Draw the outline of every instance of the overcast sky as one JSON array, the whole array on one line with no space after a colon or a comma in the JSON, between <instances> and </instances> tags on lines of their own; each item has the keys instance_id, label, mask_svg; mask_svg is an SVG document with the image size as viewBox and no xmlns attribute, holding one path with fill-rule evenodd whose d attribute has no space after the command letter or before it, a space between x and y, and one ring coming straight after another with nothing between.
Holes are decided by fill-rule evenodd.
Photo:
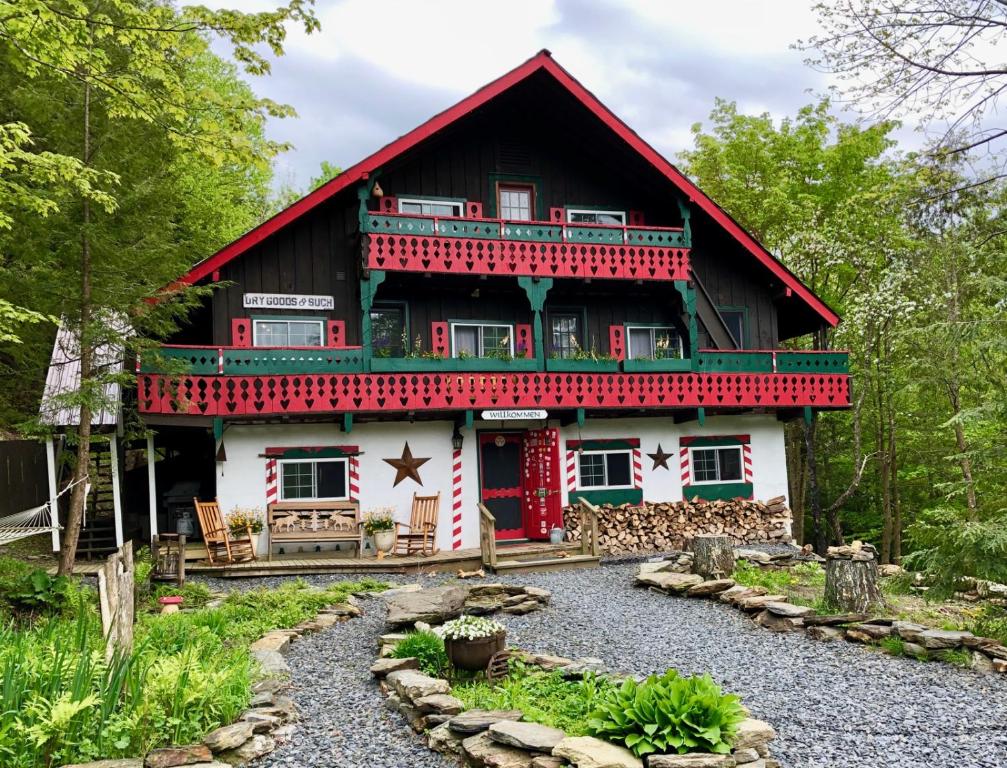
<instances>
[{"instance_id":1,"label":"overcast sky","mask_svg":"<svg viewBox=\"0 0 1007 768\"><path fill-rule=\"evenodd\" d=\"M810 0L625 0L508 0L491 3L480 0L316 0L322 31L309 36L292 30L284 57L274 62L272 76L253 80L257 93L292 105L300 116L271 123L270 135L296 147L277 161L277 183L303 188L324 159L345 168L547 47L567 69L670 160L691 144L690 125L707 118L716 96L736 101L744 112L769 112L776 118L792 114L829 85L823 76L807 68L791 44L817 30ZM267 0L215 0L209 4L246 10L274 7Z\"/></svg>"}]
</instances>

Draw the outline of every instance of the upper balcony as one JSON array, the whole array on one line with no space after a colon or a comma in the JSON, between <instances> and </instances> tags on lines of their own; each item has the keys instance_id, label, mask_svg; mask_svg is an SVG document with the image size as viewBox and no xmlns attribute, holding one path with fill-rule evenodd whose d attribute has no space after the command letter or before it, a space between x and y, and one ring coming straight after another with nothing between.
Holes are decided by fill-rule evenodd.
<instances>
[{"instance_id":1,"label":"upper balcony","mask_svg":"<svg viewBox=\"0 0 1007 768\"><path fill-rule=\"evenodd\" d=\"M362 223L366 241L367 266L371 269L431 273L665 281L689 279L689 237L686 229L648 226L627 226L535 221L511 221L480 217L444 217L370 211Z\"/></svg>"}]
</instances>

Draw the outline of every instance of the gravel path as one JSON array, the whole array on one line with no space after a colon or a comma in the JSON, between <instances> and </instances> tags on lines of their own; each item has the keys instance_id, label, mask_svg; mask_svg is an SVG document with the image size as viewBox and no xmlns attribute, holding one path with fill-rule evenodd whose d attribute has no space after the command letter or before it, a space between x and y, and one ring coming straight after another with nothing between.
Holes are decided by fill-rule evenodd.
<instances>
[{"instance_id":1,"label":"gravel path","mask_svg":"<svg viewBox=\"0 0 1007 768\"><path fill-rule=\"evenodd\" d=\"M945 664L892 658L853 644L810 641L802 633L777 634L755 626L740 611L707 601L668 597L631 587L635 564L616 564L593 570L515 576L501 580L551 589L554 598L549 609L521 617L504 617L509 643L535 651L568 656L597 656L614 669L627 672L657 672L672 666L687 674L709 672L725 689L740 694L753 714L774 724L779 734L773 753L788 768L848 768L870 766L901 768L1004 768L1007 764L1007 676L985 676ZM292 695L305 717L293 741L260 763L265 766L338 766L342 768L394 768L454 765L422 747L399 717L386 712L367 671L375 655L375 638L383 629L383 605L376 600L365 603L366 615L295 643L288 659L294 671Z\"/></svg>"}]
</instances>

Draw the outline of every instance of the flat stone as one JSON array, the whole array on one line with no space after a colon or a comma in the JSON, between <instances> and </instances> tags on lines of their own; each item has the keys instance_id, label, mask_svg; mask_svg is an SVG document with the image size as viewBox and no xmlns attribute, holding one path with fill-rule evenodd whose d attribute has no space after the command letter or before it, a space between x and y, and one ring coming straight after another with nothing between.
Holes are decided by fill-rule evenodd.
<instances>
[{"instance_id":1,"label":"flat stone","mask_svg":"<svg viewBox=\"0 0 1007 768\"><path fill-rule=\"evenodd\" d=\"M251 653L252 657L257 661L263 673L270 676L287 676L290 672L289 666L281 653L273 650L253 650Z\"/></svg>"},{"instance_id":2,"label":"flat stone","mask_svg":"<svg viewBox=\"0 0 1007 768\"><path fill-rule=\"evenodd\" d=\"M920 634L916 642L929 650L951 649L956 648L961 646L964 638L972 636L972 633L963 631L955 631L935 629L929 629Z\"/></svg>"},{"instance_id":3,"label":"flat stone","mask_svg":"<svg viewBox=\"0 0 1007 768\"><path fill-rule=\"evenodd\" d=\"M283 724L284 718L280 716L266 713L258 710L249 710L240 717L241 720L252 723L256 733L270 732Z\"/></svg>"},{"instance_id":4,"label":"flat stone","mask_svg":"<svg viewBox=\"0 0 1007 768\"><path fill-rule=\"evenodd\" d=\"M393 672L387 675L385 679L388 684L398 695L402 700L414 701L420 698L436 694L447 694L450 689L448 682L442 679L431 677L416 670L407 669Z\"/></svg>"},{"instance_id":5,"label":"flat stone","mask_svg":"<svg viewBox=\"0 0 1007 768\"><path fill-rule=\"evenodd\" d=\"M251 689L254 694L260 694L267 693L271 694L279 690L285 686L286 682L275 677L273 678L266 678L259 680L252 684Z\"/></svg>"},{"instance_id":6,"label":"flat stone","mask_svg":"<svg viewBox=\"0 0 1007 768\"><path fill-rule=\"evenodd\" d=\"M209 762L213 760L212 753L206 745L202 744L178 746L154 749L148 752L143 762L145 768L173 768L199 763Z\"/></svg>"},{"instance_id":7,"label":"flat stone","mask_svg":"<svg viewBox=\"0 0 1007 768\"><path fill-rule=\"evenodd\" d=\"M893 631L892 626L864 623L849 626L846 633L857 632L867 636L872 641L876 641L892 635Z\"/></svg>"},{"instance_id":8,"label":"flat stone","mask_svg":"<svg viewBox=\"0 0 1007 768\"><path fill-rule=\"evenodd\" d=\"M290 635L284 632L270 632L257 640L249 646L251 651L275 651L280 653L284 653L288 650L290 642Z\"/></svg>"},{"instance_id":9,"label":"flat stone","mask_svg":"<svg viewBox=\"0 0 1007 768\"><path fill-rule=\"evenodd\" d=\"M357 606L347 602L336 604L327 608L322 611L323 615L345 616L356 617L362 615L362 610Z\"/></svg>"},{"instance_id":10,"label":"flat stone","mask_svg":"<svg viewBox=\"0 0 1007 768\"><path fill-rule=\"evenodd\" d=\"M502 595L488 595L468 599L465 603L464 608L465 613L472 615L486 615L494 613L502 609L507 598Z\"/></svg>"},{"instance_id":11,"label":"flat stone","mask_svg":"<svg viewBox=\"0 0 1007 768\"><path fill-rule=\"evenodd\" d=\"M904 621L896 621L892 623L893 632L902 639L908 642L916 642L920 634L927 631L927 627L912 622Z\"/></svg>"},{"instance_id":12,"label":"flat stone","mask_svg":"<svg viewBox=\"0 0 1007 768\"><path fill-rule=\"evenodd\" d=\"M994 673L993 660L988 657L980 651L973 651L972 654L971 669L981 673Z\"/></svg>"},{"instance_id":13,"label":"flat stone","mask_svg":"<svg viewBox=\"0 0 1007 768\"><path fill-rule=\"evenodd\" d=\"M688 597L700 597L713 596L723 592L736 585L733 579L717 579L702 582L689 588L686 593Z\"/></svg>"},{"instance_id":14,"label":"flat stone","mask_svg":"<svg viewBox=\"0 0 1007 768\"><path fill-rule=\"evenodd\" d=\"M832 626L862 622L868 618L867 614L857 613L844 613L842 614L816 615L809 615L804 617L804 622L806 626Z\"/></svg>"},{"instance_id":15,"label":"flat stone","mask_svg":"<svg viewBox=\"0 0 1007 768\"><path fill-rule=\"evenodd\" d=\"M386 676L392 672L403 670L419 670L419 663L417 659L412 657L406 658L386 658L380 659L371 666L370 670L373 675L380 678Z\"/></svg>"},{"instance_id":16,"label":"flat stone","mask_svg":"<svg viewBox=\"0 0 1007 768\"><path fill-rule=\"evenodd\" d=\"M273 751L276 747L276 742L270 735L256 734L238 748L220 753L219 758L230 765L238 765L255 760Z\"/></svg>"},{"instance_id":17,"label":"flat stone","mask_svg":"<svg viewBox=\"0 0 1007 768\"><path fill-rule=\"evenodd\" d=\"M814 612L812 607L800 606L784 602L775 601L764 604L764 609L778 616L793 618L803 617Z\"/></svg>"},{"instance_id":18,"label":"flat stone","mask_svg":"<svg viewBox=\"0 0 1007 768\"><path fill-rule=\"evenodd\" d=\"M524 587L524 593L529 597L543 603L549 603L551 599L551 591L537 587Z\"/></svg>"},{"instance_id":19,"label":"flat stone","mask_svg":"<svg viewBox=\"0 0 1007 768\"><path fill-rule=\"evenodd\" d=\"M515 615L524 615L531 612L541 610L544 605L536 600L527 599L518 604L504 607L501 612L506 614Z\"/></svg>"},{"instance_id":20,"label":"flat stone","mask_svg":"<svg viewBox=\"0 0 1007 768\"><path fill-rule=\"evenodd\" d=\"M765 594L766 590L760 587L748 587L741 585L736 585L719 594L718 599L723 603L733 604L737 599Z\"/></svg>"},{"instance_id":21,"label":"flat stone","mask_svg":"<svg viewBox=\"0 0 1007 768\"><path fill-rule=\"evenodd\" d=\"M755 762L760 759L760 754L755 748L743 748L741 749L735 749L732 753L732 757L734 758L737 765L743 765Z\"/></svg>"},{"instance_id":22,"label":"flat stone","mask_svg":"<svg viewBox=\"0 0 1007 768\"><path fill-rule=\"evenodd\" d=\"M407 637L406 633L393 632L395 633L387 633L379 636L378 643L379 648L383 646L392 645L392 646L396 645L402 641Z\"/></svg>"},{"instance_id":23,"label":"flat stone","mask_svg":"<svg viewBox=\"0 0 1007 768\"><path fill-rule=\"evenodd\" d=\"M664 590L675 592L683 592L703 581L703 577L697 574L688 574L668 572L637 574L636 583L648 586L654 586Z\"/></svg>"},{"instance_id":24,"label":"flat stone","mask_svg":"<svg viewBox=\"0 0 1007 768\"><path fill-rule=\"evenodd\" d=\"M653 755L648 758L648 768L733 768L737 764L735 759L731 754L723 755L700 753L678 755Z\"/></svg>"},{"instance_id":25,"label":"flat stone","mask_svg":"<svg viewBox=\"0 0 1007 768\"><path fill-rule=\"evenodd\" d=\"M994 672L1001 674L1007 673L1007 660L1006 660L996 658L992 660L993 668Z\"/></svg>"},{"instance_id":26,"label":"flat stone","mask_svg":"<svg viewBox=\"0 0 1007 768\"><path fill-rule=\"evenodd\" d=\"M568 764L562 758L542 755L544 756L537 756L532 759L531 768L564 768L562 767Z\"/></svg>"},{"instance_id":27,"label":"flat stone","mask_svg":"<svg viewBox=\"0 0 1007 768\"><path fill-rule=\"evenodd\" d=\"M486 730L495 723L506 720L517 721L523 717L523 713L519 710L494 710L470 709L454 717L447 724L452 730L462 733L478 733Z\"/></svg>"},{"instance_id":28,"label":"flat stone","mask_svg":"<svg viewBox=\"0 0 1007 768\"><path fill-rule=\"evenodd\" d=\"M430 713L438 714L455 715L461 713L464 709L464 703L459 699L453 696L446 694L432 694L432 695L421 697L415 700L414 704L420 712L425 714Z\"/></svg>"},{"instance_id":29,"label":"flat stone","mask_svg":"<svg viewBox=\"0 0 1007 768\"><path fill-rule=\"evenodd\" d=\"M758 550L738 548L734 550L734 555L735 559L743 559L747 561L762 564L767 564L771 562L772 558L768 553Z\"/></svg>"},{"instance_id":30,"label":"flat stone","mask_svg":"<svg viewBox=\"0 0 1007 768\"><path fill-rule=\"evenodd\" d=\"M213 753L217 753L235 749L253 737L254 727L252 723L245 721L235 723L216 729L205 736L203 742Z\"/></svg>"},{"instance_id":31,"label":"flat stone","mask_svg":"<svg viewBox=\"0 0 1007 768\"><path fill-rule=\"evenodd\" d=\"M461 753L461 749L462 737L449 728L448 723L444 723L428 731L427 736L427 744L430 749L443 754L448 754L457 755Z\"/></svg>"},{"instance_id":32,"label":"flat stone","mask_svg":"<svg viewBox=\"0 0 1007 768\"><path fill-rule=\"evenodd\" d=\"M770 594L765 594L757 596L739 598L735 603L738 607L747 612L762 611L768 603L781 602L786 602L788 598L784 595L778 594L774 595Z\"/></svg>"},{"instance_id":33,"label":"flat stone","mask_svg":"<svg viewBox=\"0 0 1007 768\"><path fill-rule=\"evenodd\" d=\"M461 746L466 759L466 765L478 768L531 768L532 755L523 750L499 743L492 739L486 731L464 739Z\"/></svg>"},{"instance_id":34,"label":"flat stone","mask_svg":"<svg viewBox=\"0 0 1007 768\"><path fill-rule=\"evenodd\" d=\"M405 594L421 591L423 588L421 584L415 583L402 585L375 594L380 598L386 600Z\"/></svg>"},{"instance_id":35,"label":"flat stone","mask_svg":"<svg viewBox=\"0 0 1007 768\"><path fill-rule=\"evenodd\" d=\"M63 768L143 768L143 758L128 758L126 759L111 759L63 766Z\"/></svg>"},{"instance_id":36,"label":"flat stone","mask_svg":"<svg viewBox=\"0 0 1007 768\"><path fill-rule=\"evenodd\" d=\"M249 707L268 706L273 704L273 692L264 691L254 695L249 703Z\"/></svg>"},{"instance_id":37,"label":"flat stone","mask_svg":"<svg viewBox=\"0 0 1007 768\"><path fill-rule=\"evenodd\" d=\"M922 646L915 643L906 641L903 646L903 648L905 655L917 658L925 659L929 657L929 652Z\"/></svg>"},{"instance_id":38,"label":"flat stone","mask_svg":"<svg viewBox=\"0 0 1007 768\"><path fill-rule=\"evenodd\" d=\"M564 758L579 768L643 768L643 762L626 748L592 737L582 736L565 738L553 749L552 756Z\"/></svg>"},{"instance_id":39,"label":"flat stone","mask_svg":"<svg viewBox=\"0 0 1007 768\"><path fill-rule=\"evenodd\" d=\"M776 738L776 733L772 726L763 721L752 718L748 718L738 724L732 744L734 749L740 749L764 745Z\"/></svg>"},{"instance_id":40,"label":"flat stone","mask_svg":"<svg viewBox=\"0 0 1007 768\"><path fill-rule=\"evenodd\" d=\"M468 593L466 589L451 584L417 591L398 594L387 599L388 607L387 623L392 626L411 625L418 621L439 623L459 616L463 610Z\"/></svg>"},{"instance_id":41,"label":"flat stone","mask_svg":"<svg viewBox=\"0 0 1007 768\"><path fill-rule=\"evenodd\" d=\"M512 721L505 721L495 723L488 728L487 732L490 738L497 742L529 751L550 754L555 746L561 742L567 735L561 730L536 723Z\"/></svg>"},{"instance_id":42,"label":"flat stone","mask_svg":"<svg viewBox=\"0 0 1007 768\"><path fill-rule=\"evenodd\" d=\"M832 626L817 626L808 626L806 634L812 639L823 641L832 641L844 639L844 634L843 630Z\"/></svg>"},{"instance_id":43,"label":"flat stone","mask_svg":"<svg viewBox=\"0 0 1007 768\"><path fill-rule=\"evenodd\" d=\"M782 632L796 631L803 627L803 620L799 617L789 617L775 614L767 610L763 610L754 617L754 620L757 624L773 631Z\"/></svg>"},{"instance_id":44,"label":"flat stone","mask_svg":"<svg viewBox=\"0 0 1007 768\"><path fill-rule=\"evenodd\" d=\"M573 660L565 657L554 656L546 654L531 654L524 657L525 662L531 664L535 665L546 671L550 671L573 664Z\"/></svg>"},{"instance_id":45,"label":"flat stone","mask_svg":"<svg viewBox=\"0 0 1007 768\"><path fill-rule=\"evenodd\" d=\"M559 673L566 679L575 679L582 678L587 673L603 674L608 670L603 660L593 657L582 657L561 668Z\"/></svg>"}]
</instances>

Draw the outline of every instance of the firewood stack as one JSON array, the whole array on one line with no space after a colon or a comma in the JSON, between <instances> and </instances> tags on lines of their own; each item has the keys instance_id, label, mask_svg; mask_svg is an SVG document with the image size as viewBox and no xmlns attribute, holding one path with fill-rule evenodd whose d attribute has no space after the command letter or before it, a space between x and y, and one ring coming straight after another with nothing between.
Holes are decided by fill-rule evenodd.
<instances>
[{"instance_id":1,"label":"firewood stack","mask_svg":"<svg viewBox=\"0 0 1007 768\"><path fill-rule=\"evenodd\" d=\"M739 499L708 501L697 498L687 501L654 503L645 501L642 506L599 504L599 542L602 550L610 554L625 554L688 549L694 536L701 534L720 534L730 536L739 544L757 542L790 541L791 513L783 496L763 502ZM580 537L580 513L577 505L564 508L564 518L568 541L578 541Z\"/></svg>"}]
</instances>

